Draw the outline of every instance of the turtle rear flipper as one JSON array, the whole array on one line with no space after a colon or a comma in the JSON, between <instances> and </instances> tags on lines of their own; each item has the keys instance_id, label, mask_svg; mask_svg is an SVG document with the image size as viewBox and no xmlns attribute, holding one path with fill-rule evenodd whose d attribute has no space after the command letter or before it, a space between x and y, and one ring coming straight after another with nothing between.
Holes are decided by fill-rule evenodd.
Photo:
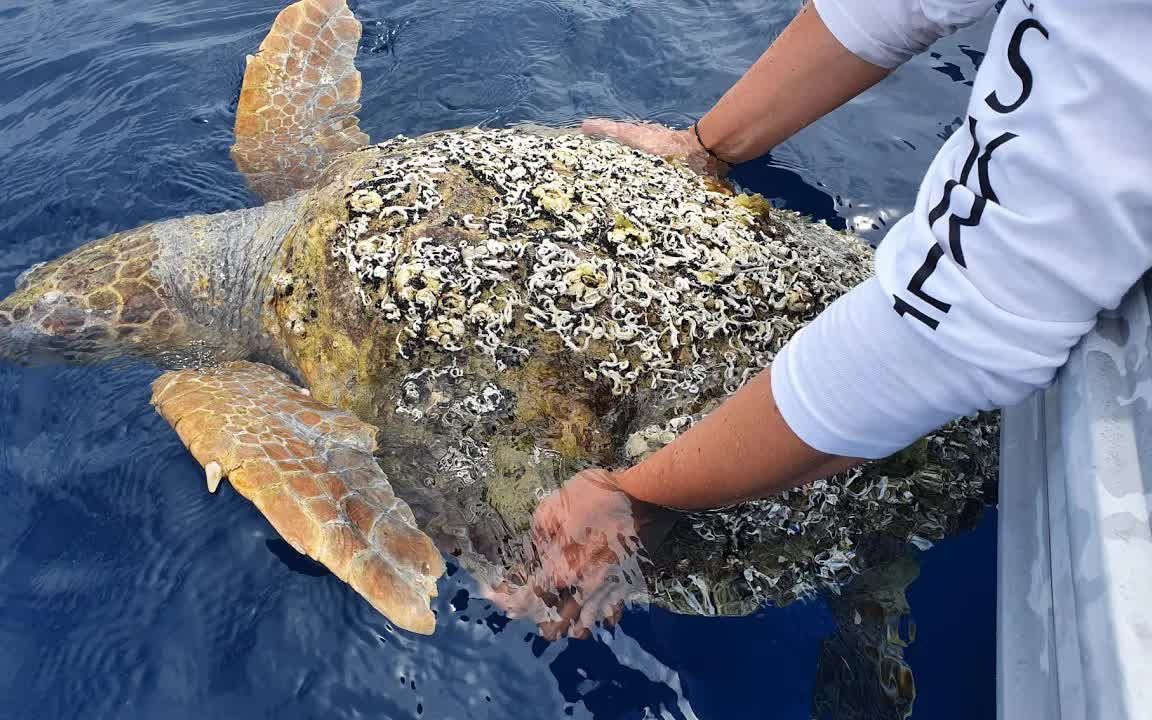
<instances>
[{"instance_id":1,"label":"turtle rear flipper","mask_svg":"<svg viewBox=\"0 0 1152 720\"><path fill-rule=\"evenodd\" d=\"M153 385L153 403L207 472L210 491L224 476L263 513L282 537L297 549L324 564L396 624L409 631L430 634L436 626L429 599L437 594L436 580L444 571L444 561L430 539L417 528L411 509L397 497L373 456L376 429L348 413L319 403L271 367L245 362L231 362L217 368L166 373Z\"/></svg>"},{"instance_id":2,"label":"turtle rear flipper","mask_svg":"<svg viewBox=\"0 0 1152 720\"><path fill-rule=\"evenodd\" d=\"M335 156L369 144L369 137L360 130L357 117L362 80L354 62L363 29L344 0L301 0L282 10L256 54L249 56L237 111L232 158L253 189L267 200L281 199L311 186Z\"/></svg>"}]
</instances>

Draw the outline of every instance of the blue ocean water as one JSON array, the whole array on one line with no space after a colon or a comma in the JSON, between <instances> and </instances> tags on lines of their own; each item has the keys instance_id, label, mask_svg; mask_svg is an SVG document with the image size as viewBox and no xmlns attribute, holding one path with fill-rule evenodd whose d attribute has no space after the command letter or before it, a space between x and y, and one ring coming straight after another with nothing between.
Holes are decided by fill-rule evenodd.
<instances>
[{"instance_id":1,"label":"blue ocean water","mask_svg":"<svg viewBox=\"0 0 1152 720\"><path fill-rule=\"evenodd\" d=\"M152 366L20 368L0 362L0 720L31 718L772 718L807 720L820 643L834 626L820 601L730 619L681 618L662 611L630 611L613 637L549 644L468 594L468 579L456 573L441 585L439 632L428 640L396 631L343 584L295 555L251 506L225 485L217 496L205 492L202 472L148 403ZM5 0L0 9L0 293L8 293L22 269L104 235L165 217L238 208L256 203L227 156L243 65L286 0ZM590 115L639 118L683 125L707 109L778 33L798 7L796 0L359 0L353 6L366 28L359 65L365 78L363 126L374 138L476 124L569 123ZM735 174L746 187L875 240L910 206L921 174L942 140L958 126L988 24L941 43L876 89ZM923 556L923 572L908 594L920 631L908 654L919 683L916 718L991 718L994 712L994 517L990 514L976 531L944 542Z\"/></svg>"}]
</instances>

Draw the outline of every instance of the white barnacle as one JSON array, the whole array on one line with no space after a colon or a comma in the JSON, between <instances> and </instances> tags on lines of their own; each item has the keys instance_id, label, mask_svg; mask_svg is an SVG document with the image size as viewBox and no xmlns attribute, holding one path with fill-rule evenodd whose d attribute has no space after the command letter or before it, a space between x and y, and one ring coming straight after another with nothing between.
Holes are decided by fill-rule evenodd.
<instances>
[{"instance_id":1,"label":"white barnacle","mask_svg":"<svg viewBox=\"0 0 1152 720\"><path fill-rule=\"evenodd\" d=\"M636 338L639 334L640 330L638 326L634 324L623 325L613 321L609 327L609 336L613 339L619 342L627 342Z\"/></svg>"},{"instance_id":2,"label":"white barnacle","mask_svg":"<svg viewBox=\"0 0 1152 720\"><path fill-rule=\"evenodd\" d=\"M591 262L583 262L563 275L564 291L566 295L575 299L577 305L584 307L592 307L599 303L604 297L608 282L608 275Z\"/></svg>"},{"instance_id":3,"label":"white barnacle","mask_svg":"<svg viewBox=\"0 0 1152 720\"><path fill-rule=\"evenodd\" d=\"M559 181L555 181L535 187L532 191L532 196L538 200L541 207L556 216L560 216L572 209L572 200L570 190Z\"/></svg>"},{"instance_id":4,"label":"white barnacle","mask_svg":"<svg viewBox=\"0 0 1152 720\"><path fill-rule=\"evenodd\" d=\"M394 303L388 302L381 305L381 310L385 318L391 321L397 321L401 319L402 314L398 306Z\"/></svg>"},{"instance_id":5,"label":"white barnacle","mask_svg":"<svg viewBox=\"0 0 1152 720\"><path fill-rule=\"evenodd\" d=\"M283 291L293 286L294 278L289 272L280 272L275 275L273 279L273 285L278 290Z\"/></svg>"},{"instance_id":6,"label":"white barnacle","mask_svg":"<svg viewBox=\"0 0 1152 720\"><path fill-rule=\"evenodd\" d=\"M646 245L652 241L651 232L639 225L634 220L623 213L617 212L614 221L614 229L608 233L609 239L616 244L625 244L634 241L642 245Z\"/></svg>"},{"instance_id":7,"label":"white barnacle","mask_svg":"<svg viewBox=\"0 0 1152 720\"><path fill-rule=\"evenodd\" d=\"M351 220L347 226L346 231L349 238L354 239L368 231L368 217L365 215L359 215Z\"/></svg>"},{"instance_id":8,"label":"white barnacle","mask_svg":"<svg viewBox=\"0 0 1152 720\"><path fill-rule=\"evenodd\" d=\"M433 308L437 305L439 296L433 288L429 287L424 287L417 290L413 296L413 300L416 304L420 305L429 310Z\"/></svg>"},{"instance_id":9,"label":"white barnacle","mask_svg":"<svg viewBox=\"0 0 1152 720\"><path fill-rule=\"evenodd\" d=\"M705 270L701 271L694 271L694 274L698 282L708 287L715 285L719 279L718 275L715 271L709 270Z\"/></svg>"},{"instance_id":10,"label":"white barnacle","mask_svg":"<svg viewBox=\"0 0 1152 720\"><path fill-rule=\"evenodd\" d=\"M399 216L402 221L409 221L408 213L411 212L416 213L418 208L414 207L396 206L389 206L383 208L381 212L381 217L387 217L392 215Z\"/></svg>"},{"instance_id":11,"label":"white barnacle","mask_svg":"<svg viewBox=\"0 0 1152 720\"><path fill-rule=\"evenodd\" d=\"M452 349L457 350L461 349L458 343L465 333L465 327L461 320L452 317L452 319L435 321L429 325L429 339L444 349Z\"/></svg>"},{"instance_id":12,"label":"white barnacle","mask_svg":"<svg viewBox=\"0 0 1152 720\"><path fill-rule=\"evenodd\" d=\"M488 303L479 303L468 309L468 319L474 323L486 325L499 317L496 312Z\"/></svg>"},{"instance_id":13,"label":"white barnacle","mask_svg":"<svg viewBox=\"0 0 1152 720\"><path fill-rule=\"evenodd\" d=\"M466 313L468 309L466 300L459 292L451 291L444 294L440 300L440 306L443 311L455 315L462 315Z\"/></svg>"},{"instance_id":14,"label":"white barnacle","mask_svg":"<svg viewBox=\"0 0 1152 720\"><path fill-rule=\"evenodd\" d=\"M360 257L366 257L376 254L379 248L378 238L374 237L366 237L357 241L354 247L355 254Z\"/></svg>"},{"instance_id":15,"label":"white barnacle","mask_svg":"<svg viewBox=\"0 0 1152 720\"><path fill-rule=\"evenodd\" d=\"M562 148L555 151L552 156L553 161L569 169L576 169L580 164L578 156L570 150L565 148Z\"/></svg>"},{"instance_id":16,"label":"white barnacle","mask_svg":"<svg viewBox=\"0 0 1152 720\"><path fill-rule=\"evenodd\" d=\"M625 453L629 459L634 460L641 458L650 451L648 440L643 432L637 432L630 435L625 445Z\"/></svg>"},{"instance_id":17,"label":"white barnacle","mask_svg":"<svg viewBox=\"0 0 1152 720\"><path fill-rule=\"evenodd\" d=\"M349 204L352 209L359 213L370 214L374 214L380 211L383 206L383 200L379 194L375 190L367 189L363 189L355 192L349 197Z\"/></svg>"}]
</instances>

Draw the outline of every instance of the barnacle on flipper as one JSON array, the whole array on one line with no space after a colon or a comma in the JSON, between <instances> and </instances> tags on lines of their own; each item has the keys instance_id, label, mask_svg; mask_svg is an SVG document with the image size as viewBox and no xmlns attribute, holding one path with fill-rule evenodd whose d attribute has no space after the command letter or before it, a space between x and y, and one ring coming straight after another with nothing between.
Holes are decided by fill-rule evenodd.
<instances>
[{"instance_id":1,"label":"barnacle on flipper","mask_svg":"<svg viewBox=\"0 0 1152 720\"><path fill-rule=\"evenodd\" d=\"M347 155L327 171L276 270L291 283L275 283L273 306L295 364L319 399L349 408L381 429L381 464L420 522L447 552L499 564L527 525L538 497L581 467L633 463L672 440L768 364L791 335L868 274L871 251L859 241L716 183L705 182L686 169L618 145L579 136L471 129L392 141ZM706 614L741 614L825 589L834 592L855 573L885 560L884 548L953 531L992 474L986 418L947 427L913 453L768 500L688 517L656 555L650 581L654 601L676 610Z\"/></svg>"}]
</instances>

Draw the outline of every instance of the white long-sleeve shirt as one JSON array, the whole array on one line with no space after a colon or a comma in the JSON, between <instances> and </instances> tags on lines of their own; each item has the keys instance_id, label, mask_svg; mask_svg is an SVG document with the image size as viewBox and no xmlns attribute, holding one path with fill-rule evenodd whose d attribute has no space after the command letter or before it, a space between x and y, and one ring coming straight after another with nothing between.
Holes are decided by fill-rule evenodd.
<instances>
[{"instance_id":1,"label":"white long-sleeve shirt","mask_svg":"<svg viewBox=\"0 0 1152 720\"><path fill-rule=\"evenodd\" d=\"M1099 310L1113 307L1152 264L1152 75L1147 48L1152 32L1152 3L1145 0L1005 0L975 82L964 125L944 145L927 172L912 212L891 228L877 252L875 276L833 304L784 348L772 367L774 396L787 423L808 445L833 454L870 458L887 456L958 415L1014 404L1051 381L1078 339L1092 328ZM840 42L862 60L893 68L940 38L985 16L997 4L992 0L815 0L816 11Z\"/></svg>"}]
</instances>

